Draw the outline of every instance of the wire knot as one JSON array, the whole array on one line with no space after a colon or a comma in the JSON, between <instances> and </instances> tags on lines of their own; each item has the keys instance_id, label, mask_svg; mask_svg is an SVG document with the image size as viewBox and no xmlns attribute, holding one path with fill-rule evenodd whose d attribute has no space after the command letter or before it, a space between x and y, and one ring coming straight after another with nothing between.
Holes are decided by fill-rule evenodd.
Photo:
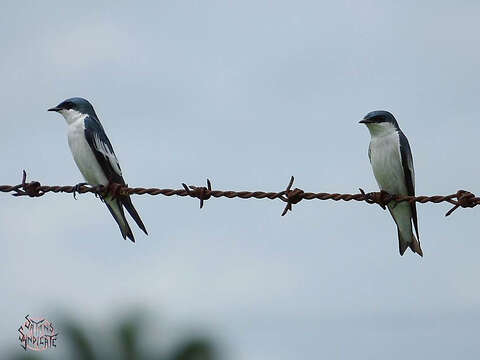
<instances>
[{"instance_id":1,"label":"wire knot","mask_svg":"<svg viewBox=\"0 0 480 360\"><path fill-rule=\"evenodd\" d=\"M477 201L478 200L473 193L463 190L458 190L456 196L457 200L455 206L447 212L445 216L449 216L450 215L456 210L460 207L465 208L470 208L474 207L478 204Z\"/></svg>"},{"instance_id":2,"label":"wire knot","mask_svg":"<svg viewBox=\"0 0 480 360\"><path fill-rule=\"evenodd\" d=\"M281 215L282 216L286 215L287 211L292 211L292 205L295 204L299 203L303 199L304 191L298 188L291 190L294 181L294 177L292 176L288 185L284 193L285 196L280 197L283 201L287 203Z\"/></svg>"},{"instance_id":3,"label":"wire knot","mask_svg":"<svg viewBox=\"0 0 480 360\"><path fill-rule=\"evenodd\" d=\"M16 193L12 195L15 196L20 196L39 197L44 195L46 193L41 189L41 185L39 181L26 182L27 176L26 172L24 169L23 171L21 187L22 190L18 189L20 188L15 189Z\"/></svg>"},{"instance_id":4,"label":"wire knot","mask_svg":"<svg viewBox=\"0 0 480 360\"><path fill-rule=\"evenodd\" d=\"M187 194L191 197L198 198L200 201L200 209L202 209L204 204L204 201L210 199L211 197L211 192L212 190L211 183L209 179L207 179L207 187L200 187L194 186L192 185L188 186L184 183L181 184L184 188Z\"/></svg>"},{"instance_id":5,"label":"wire knot","mask_svg":"<svg viewBox=\"0 0 480 360\"><path fill-rule=\"evenodd\" d=\"M28 183L23 183L22 185L23 191L26 193L23 195L27 195L31 197L39 197L44 195L44 192L41 191L41 184L37 181L33 181Z\"/></svg>"},{"instance_id":6,"label":"wire knot","mask_svg":"<svg viewBox=\"0 0 480 360\"><path fill-rule=\"evenodd\" d=\"M460 206L465 208L470 207L468 208L476 206L475 197L476 196L472 193L464 190L459 190L457 193L457 198Z\"/></svg>"}]
</instances>

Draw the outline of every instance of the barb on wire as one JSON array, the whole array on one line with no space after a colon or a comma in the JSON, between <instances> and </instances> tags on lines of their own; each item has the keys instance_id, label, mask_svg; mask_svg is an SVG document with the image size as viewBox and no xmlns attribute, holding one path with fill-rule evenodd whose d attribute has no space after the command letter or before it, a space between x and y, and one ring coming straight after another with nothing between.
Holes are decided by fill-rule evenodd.
<instances>
[{"instance_id":1,"label":"barb on wire","mask_svg":"<svg viewBox=\"0 0 480 360\"><path fill-rule=\"evenodd\" d=\"M207 187L200 187L194 186L192 185L188 186L184 183L182 183L182 185L189 196L200 199L200 209L202 209L204 204L204 200L206 200L210 199L212 190L211 183L209 179L207 179Z\"/></svg>"},{"instance_id":2,"label":"barb on wire","mask_svg":"<svg viewBox=\"0 0 480 360\"><path fill-rule=\"evenodd\" d=\"M296 188L293 190L291 190L294 180L294 176L292 176L288 185L287 186L286 190L284 192L285 196L282 195L280 198L283 201L287 203L281 215L282 216L286 215L288 211L292 211L292 206L293 204L297 204L299 202L303 199L304 191L300 189Z\"/></svg>"},{"instance_id":3,"label":"barb on wire","mask_svg":"<svg viewBox=\"0 0 480 360\"><path fill-rule=\"evenodd\" d=\"M107 186L88 186L83 183L72 186L46 186L37 181L27 182L27 173L23 170L21 183L17 185L0 185L0 192L11 193L16 197L26 196L33 197L40 197L50 192L79 194L92 193L103 198L108 194L114 197L129 195L142 195L146 194L154 196L158 195L171 196L192 197L200 200L200 208L203 208L204 202L212 197L217 198L222 197L248 199L252 198L273 200L278 199L286 203L282 216L286 215L288 211L292 211L292 206L303 200L311 200L316 199L320 200L347 201L361 201L371 204L379 204L384 210L390 201L400 202L405 201L423 203L435 203L448 202L454 206L444 215L449 216L459 208L472 208L480 204L480 199L472 193L465 190L459 190L454 194L443 196L409 196L390 194L384 191L366 193L363 189L359 189L360 193L356 194L322 193L305 192L298 188L292 189L294 179L293 175L285 190L278 192L250 191L212 190L211 180L207 179L207 186L198 186L182 184L183 189L135 188L131 188L127 185L112 183Z\"/></svg>"}]
</instances>

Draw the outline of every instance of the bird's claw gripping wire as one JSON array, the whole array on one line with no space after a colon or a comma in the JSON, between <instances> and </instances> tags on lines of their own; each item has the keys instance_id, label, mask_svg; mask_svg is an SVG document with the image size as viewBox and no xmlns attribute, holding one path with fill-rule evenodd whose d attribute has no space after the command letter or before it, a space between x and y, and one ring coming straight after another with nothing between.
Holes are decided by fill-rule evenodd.
<instances>
[{"instance_id":1,"label":"bird's claw gripping wire","mask_svg":"<svg viewBox=\"0 0 480 360\"><path fill-rule=\"evenodd\" d=\"M396 196L392 195L387 192L383 190L381 190L379 194L379 198L377 203L385 210L387 205L393 200L395 200Z\"/></svg>"},{"instance_id":2,"label":"bird's claw gripping wire","mask_svg":"<svg viewBox=\"0 0 480 360\"><path fill-rule=\"evenodd\" d=\"M296 204L302 200L303 200L304 191L298 188L291 190L291 188L293 185L294 180L294 176L291 176L290 182L287 186L286 190L284 191L284 195L280 196L281 200L287 203L281 215L282 216L286 215L288 211L292 211L292 204Z\"/></svg>"},{"instance_id":3,"label":"bird's claw gripping wire","mask_svg":"<svg viewBox=\"0 0 480 360\"><path fill-rule=\"evenodd\" d=\"M390 201L395 200L396 196L392 195L382 189L380 192L375 192L365 193L363 189L360 188L359 190L361 194L365 196L365 201L370 204L377 204L384 210L386 210L386 206Z\"/></svg>"},{"instance_id":4,"label":"bird's claw gripping wire","mask_svg":"<svg viewBox=\"0 0 480 360\"><path fill-rule=\"evenodd\" d=\"M204 201L210 199L212 189L211 182L208 178L207 181L207 187L200 187L194 186L192 185L188 186L184 183L182 183L182 185L186 192L190 197L198 198L200 201L200 209L202 209L204 204Z\"/></svg>"},{"instance_id":5,"label":"bird's claw gripping wire","mask_svg":"<svg viewBox=\"0 0 480 360\"><path fill-rule=\"evenodd\" d=\"M127 184L123 185L118 183L112 183L114 182L110 183L105 187L104 186L103 192L101 195L102 198L105 198L110 195L113 199L115 199L122 196L128 195L129 194L125 192L125 188L129 188Z\"/></svg>"},{"instance_id":6,"label":"bird's claw gripping wire","mask_svg":"<svg viewBox=\"0 0 480 360\"><path fill-rule=\"evenodd\" d=\"M76 201L77 200L77 196L76 198L77 193L80 193L80 188L89 184L85 182L80 182L82 183L79 183L74 186L73 187L73 192L72 190L73 197Z\"/></svg>"}]
</instances>

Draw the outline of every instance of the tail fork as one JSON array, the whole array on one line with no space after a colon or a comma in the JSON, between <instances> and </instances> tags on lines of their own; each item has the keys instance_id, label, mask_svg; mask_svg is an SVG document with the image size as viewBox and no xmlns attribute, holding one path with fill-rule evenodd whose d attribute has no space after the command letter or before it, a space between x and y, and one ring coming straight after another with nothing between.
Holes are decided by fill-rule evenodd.
<instances>
[{"instance_id":1,"label":"tail fork","mask_svg":"<svg viewBox=\"0 0 480 360\"><path fill-rule=\"evenodd\" d=\"M423 257L423 252L421 248L420 243L416 238L412 231L411 235L411 239L408 243L403 239L399 230L398 229L399 249L400 254L402 257L407 248L409 248L415 253L416 253L422 257Z\"/></svg>"}]
</instances>

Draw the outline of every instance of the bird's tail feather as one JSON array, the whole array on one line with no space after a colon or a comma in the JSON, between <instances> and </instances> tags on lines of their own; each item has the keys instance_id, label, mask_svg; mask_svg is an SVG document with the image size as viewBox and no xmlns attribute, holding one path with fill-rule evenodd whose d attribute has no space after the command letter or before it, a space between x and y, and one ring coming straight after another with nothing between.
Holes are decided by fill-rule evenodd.
<instances>
[{"instance_id":1,"label":"bird's tail feather","mask_svg":"<svg viewBox=\"0 0 480 360\"><path fill-rule=\"evenodd\" d=\"M412 234L412 240L409 245L410 249L415 253L416 253L422 257L423 257L423 252L421 248L419 240Z\"/></svg>"},{"instance_id":2,"label":"bird's tail feather","mask_svg":"<svg viewBox=\"0 0 480 360\"><path fill-rule=\"evenodd\" d=\"M120 229L122 235L124 239L129 238L132 242L136 242L132 231L126 219L121 202L117 199L114 199L110 197L105 198L105 203L110 212L117 223Z\"/></svg>"},{"instance_id":3,"label":"bird's tail feather","mask_svg":"<svg viewBox=\"0 0 480 360\"><path fill-rule=\"evenodd\" d=\"M407 248L409 248L415 253L416 253L422 257L423 257L423 252L421 248L420 243L412 232L410 241L405 241L401 234L399 229L398 228L399 249L400 255L404 256L403 255Z\"/></svg>"},{"instance_id":4,"label":"bird's tail feather","mask_svg":"<svg viewBox=\"0 0 480 360\"><path fill-rule=\"evenodd\" d=\"M130 196L126 196L121 198L122 203L142 231L147 235L148 235L148 233L145 226L142 221L138 213L134 207L132 202Z\"/></svg>"}]
</instances>

